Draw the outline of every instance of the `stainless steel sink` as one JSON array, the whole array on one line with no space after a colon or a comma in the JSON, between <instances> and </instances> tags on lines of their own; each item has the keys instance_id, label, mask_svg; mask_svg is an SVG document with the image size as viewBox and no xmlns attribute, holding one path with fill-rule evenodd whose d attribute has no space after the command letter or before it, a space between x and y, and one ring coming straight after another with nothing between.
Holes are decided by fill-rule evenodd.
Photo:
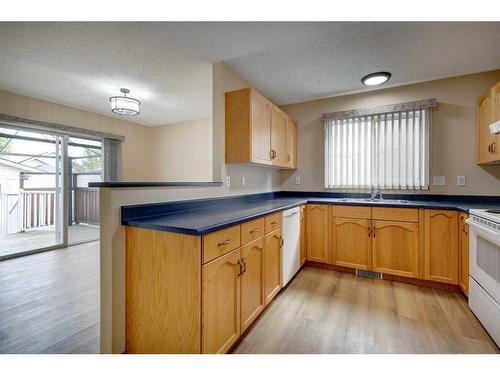
<instances>
[{"instance_id":1,"label":"stainless steel sink","mask_svg":"<svg viewBox=\"0 0 500 375\"><path fill-rule=\"evenodd\" d=\"M340 201L347 202L356 202L377 203L390 203L405 204L410 203L406 200L389 199L371 198L341 198Z\"/></svg>"}]
</instances>

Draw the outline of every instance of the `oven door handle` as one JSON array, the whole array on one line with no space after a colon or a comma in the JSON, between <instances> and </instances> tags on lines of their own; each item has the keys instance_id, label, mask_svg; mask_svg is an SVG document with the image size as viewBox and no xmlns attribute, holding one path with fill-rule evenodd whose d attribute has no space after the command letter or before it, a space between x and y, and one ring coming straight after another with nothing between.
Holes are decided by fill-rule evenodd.
<instances>
[{"instance_id":1,"label":"oven door handle","mask_svg":"<svg viewBox=\"0 0 500 375\"><path fill-rule=\"evenodd\" d=\"M477 230L488 236L491 241L497 244L499 244L500 242L499 237L500 239L500 233L496 231L492 230L487 227L481 225L467 218L466 223L470 226L471 226Z\"/></svg>"}]
</instances>

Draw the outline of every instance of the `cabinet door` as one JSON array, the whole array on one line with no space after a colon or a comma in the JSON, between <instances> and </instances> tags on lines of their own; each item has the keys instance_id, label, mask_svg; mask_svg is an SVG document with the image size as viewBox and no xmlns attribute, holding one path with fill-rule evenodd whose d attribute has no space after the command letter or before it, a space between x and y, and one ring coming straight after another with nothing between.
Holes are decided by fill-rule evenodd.
<instances>
[{"instance_id":1,"label":"cabinet door","mask_svg":"<svg viewBox=\"0 0 500 375\"><path fill-rule=\"evenodd\" d=\"M419 236L418 223L387 221L372 220L372 233L373 237L372 248L372 269L375 271L390 274L414 278L419 278Z\"/></svg>"},{"instance_id":2,"label":"cabinet door","mask_svg":"<svg viewBox=\"0 0 500 375\"><path fill-rule=\"evenodd\" d=\"M271 103L254 90L252 90L251 130L251 143L252 163L271 164Z\"/></svg>"},{"instance_id":3,"label":"cabinet door","mask_svg":"<svg viewBox=\"0 0 500 375\"><path fill-rule=\"evenodd\" d=\"M323 263L329 263L329 205L323 205L307 204L307 219L306 224L307 228L306 239L306 244L307 260Z\"/></svg>"},{"instance_id":4,"label":"cabinet door","mask_svg":"<svg viewBox=\"0 0 500 375\"><path fill-rule=\"evenodd\" d=\"M492 95L493 117L493 122L500 121L500 81L491 89ZM492 135L492 139L493 145L491 149L492 155L492 159L496 161L500 161L500 134L495 134L497 135Z\"/></svg>"},{"instance_id":5,"label":"cabinet door","mask_svg":"<svg viewBox=\"0 0 500 375\"><path fill-rule=\"evenodd\" d=\"M371 221L364 219L338 218L333 218L332 233L331 237L333 254L333 263L340 266L356 268L357 269L369 270L371 265L371 232L370 227Z\"/></svg>"},{"instance_id":6,"label":"cabinet door","mask_svg":"<svg viewBox=\"0 0 500 375\"><path fill-rule=\"evenodd\" d=\"M225 353L238 338L240 334L240 249L237 249L202 266L202 353Z\"/></svg>"},{"instance_id":7,"label":"cabinet door","mask_svg":"<svg viewBox=\"0 0 500 375\"><path fill-rule=\"evenodd\" d=\"M287 118L285 114L278 108L273 106L271 112L272 113L271 120L271 141L272 165L286 167L286 128Z\"/></svg>"},{"instance_id":8,"label":"cabinet door","mask_svg":"<svg viewBox=\"0 0 500 375\"><path fill-rule=\"evenodd\" d=\"M303 265L306 261L306 206L304 205L300 207L300 264Z\"/></svg>"},{"instance_id":9,"label":"cabinet door","mask_svg":"<svg viewBox=\"0 0 500 375\"><path fill-rule=\"evenodd\" d=\"M296 125L292 119L288 118L286 124L286 166L289 168L296 168L296 150L297 146L296 142L297 138L297 130Z\"/></svg>"},{"instance_id":10,"label":"cabinet door","mask_svg":"<svg viewBox=\"0 0 500 375\"><path fill-rule=\"evenodd\" d=\"M264 244L263 237L252 242L241 248L241 254L244 270L241 279L241 332L244 332L261 312L263 310L265 302L264 298L263 277L263 248Z\"/></svg>"},{"instance_id":11,"label":"cabinet door","mask_svg":"<svg viewBox=\"0 0 500 375\"><path fill-rule=\"evenodd\" d=\"M264 236L263 279L265 303L267 305L274 298L281 288L281 250L282 242L281 229L278 229Z\"/></svg>"},{"instance_id":12,"label":"cabinet door","mask_svg":"<svg viewBox=\"0 0 500 375\"><path fill-rule=\"evenodd\" d=\"M460 248L459 257L459 285L463 292L468 296L469 270L469 232L468 225L465 221L468 217L468 215L463 213L459 213L459 250Z\"/></svg>"},{"instance_id":13,"label":"cabinet door","mask_svg":"<svg viewBox=\"0 0 500 375\"><path fill-rule=\"evenodd\" d=\"M478 163L486 163L495 159L494 149L495 147L495 136L490 133L489 125L493 123L493 103L491 94L492 90L486 93L478 99L477 114L477 155Z\"/></svg>"},{"instance_id":14,"label":"cabinet door","mask_svg":"<svg viewBox=\"0 0 500 375\"><path fill-rule=\"evenodd\" d=\"M425 275L425 279L454 284L458 284L458 216L456 211L425 209L425 247L424 251Z\"/></svg>"}]
</instances>

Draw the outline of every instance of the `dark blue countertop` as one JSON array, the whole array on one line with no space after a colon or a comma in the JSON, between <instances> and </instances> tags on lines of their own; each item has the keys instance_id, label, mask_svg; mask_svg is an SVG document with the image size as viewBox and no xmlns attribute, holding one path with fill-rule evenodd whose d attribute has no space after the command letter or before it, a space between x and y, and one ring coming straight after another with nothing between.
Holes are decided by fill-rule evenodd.
<instances>
[{"instance_id":1,"label":"dark blue countertop","mask_svg":"<svg viewBox=\"0 0 500 375\"><path fill-rule=\"evenodd\" d=\"M371 206L419 208L446 209L466 212L474 208L500 208L500 197L486 197L425 195L388 195L387 198L408 200L408 203L386 202L370 202L344 201L345 197L366 197L366 194L318 193L304 193L281 192L259 194L236 197L215 198L150 204L127 206L122 206L122 225L194 235L202 235L276 212L295 207L306 203Z\"/></svg>"}]
</instances>

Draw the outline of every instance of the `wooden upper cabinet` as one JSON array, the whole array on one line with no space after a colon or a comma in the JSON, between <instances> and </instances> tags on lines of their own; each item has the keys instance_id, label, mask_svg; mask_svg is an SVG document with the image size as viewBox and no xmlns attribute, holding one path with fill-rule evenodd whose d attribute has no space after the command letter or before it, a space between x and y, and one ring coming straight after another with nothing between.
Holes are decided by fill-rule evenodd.
<instances>
[{"instance_id":1,"label":"wooden upper cabinet","mask_svg":"<svg viewBox=\"0 0 500 375\"><path fill-rule=\"evenodd\" d=\"M240 264L240 248L218 258L202 266L202 353L225 353L239 337L240 333L240 276L242 268Z\"/></svg>"},{"instance_id":2,"label":"wooden upper cabinet","mask_svg":"<svg viewBox=\"0 0 500 375\"><path fill-rule=\"evenodd\" d=\"M241 277L241 332L243 333L251 324L263 310L265 305L263 282L263 270L264 260L263 256L264 246L264 239L260 238L246 245L241 248L241 260L243 263L244 271Z\"/></svg>"},{"instance_id":3,"label":"wooden upper cabinet","mask_svg":"<svg viewBox=\"0 0 500 375\"><path fill-rule=\"evenodd\" d=\"M287 164L287 122L291 118L277 106L251 87L225 93L225 163L249 163L271 165L283 168L294 168L296 156L296 152L290 155L290 160ZM296 150L296 133L290 133L290 140L295 144L289 143L290 150Z\"/></svg>"},{"instance_id":4,"label":"wooden upper cabinet","mask_svg":"<svg viewBox=\"0 0 500 375\"><path fill-rule=\"evenodd\" d=\"M372 267L373 271L389 274L414 278L419 278L419 223L372 220Z\"/></svg>"},{"instance_id":5,"label":"wooden upper cabinet","mask_svg":"<svg viewBox=\"0 0 500 375\"><path fill-rule=\"evenodd\" d=\"M277 107L273 107L271 113L271 159L272 165L281 167L285 167L287 164L286 151L286 136L287 118L286 114Z\"/></svg>"},{"instance_id":6,"label":"wooden upper cabinet","mask_svg":"<svg viewBox=\"0 0 500 375\"><path fill-rule=\"evenodd\" d=\"M286 161L285 165L289 168L297 168L297 126L295 122L289 117L286 124Z\"/></svg>"},{"instance_id":7,"label":"wooden upper cabinet","mask_svg":"<svg viewBox=\"0 0 500 375\"><path fill-rule=\"evenodd\" d=\"M303 205L300 208L300 264L302 265L306 262L307 258L306 253L306 207L307 206Z\"/></svg>"},{"instance_id":8,"label":"wooden upper cabinet","mask_svg":"<svg viewBox=\"0 0 500 375\"><path fill-rule=\"evenodd\" d=\"M333 256L332 262L336 265L366 270L369 270L371 266L371 235L370 220L363 219L341 218L332 218L333 223L331 240L332 244Z\"/></svg>"},{"instance_id":9,"label":"wooden upper cabinet","mask_svg":"<svg viewBox=\"0 0 500 375\"><path fill-rule=\"evenodd\" d=\"M425 218L425 232L424 261L425 279L452 284L458 284L458 216L456 211L446 210L438 210L426 209L424 214Z\"/></svg>"},{"instance_id":10,"label":"wooden upper cabinet","mask_svg":"<svg viewBox=\"0 0 500 375\"><path fill-rule=\"evenodd\" d=\"M281 234L281 229L278 229L264 236L263 277L264 290L265 306L277 295L281 288L281 249L283 242Z\"/></svg>"},{"instance_id":11,"label":"wooden upper cabinet","mask_svg":"<svg viewBox=\"0 0 500 375\"><path fill-rule=\"evenodd\" d=\"M329 205L313 204L307 204L307 217L306 224L307 228L306 239L306 244L307 260L323 263L328 263L330 258L329 255Z\"/></svg>"},{"instance_id":12,"label":"wooden upper cabinet","mask_svg":"<svg viewBox=\"0 0 500 375\"><path fill-rule=\"evenodd\" d=\"M459 280L458 285L466 295L468 295L469 273L469 230L468 225L465 221L468 219L468 215L464 213L459 213Z\"/></svg>"},{"instance_id":13,"label":"wooden upper cabinet","mask_svg":"<svg viewBox=\"0 0 500 375\"><path fill-rule=\"evenodd\" d=\"M500 162L500 135L491 134L489 126L496 121L500 120L500 82L499 82L480 97L478 98L477 105L477 163L479 164Z\"/></svg>"}]
</instances>

